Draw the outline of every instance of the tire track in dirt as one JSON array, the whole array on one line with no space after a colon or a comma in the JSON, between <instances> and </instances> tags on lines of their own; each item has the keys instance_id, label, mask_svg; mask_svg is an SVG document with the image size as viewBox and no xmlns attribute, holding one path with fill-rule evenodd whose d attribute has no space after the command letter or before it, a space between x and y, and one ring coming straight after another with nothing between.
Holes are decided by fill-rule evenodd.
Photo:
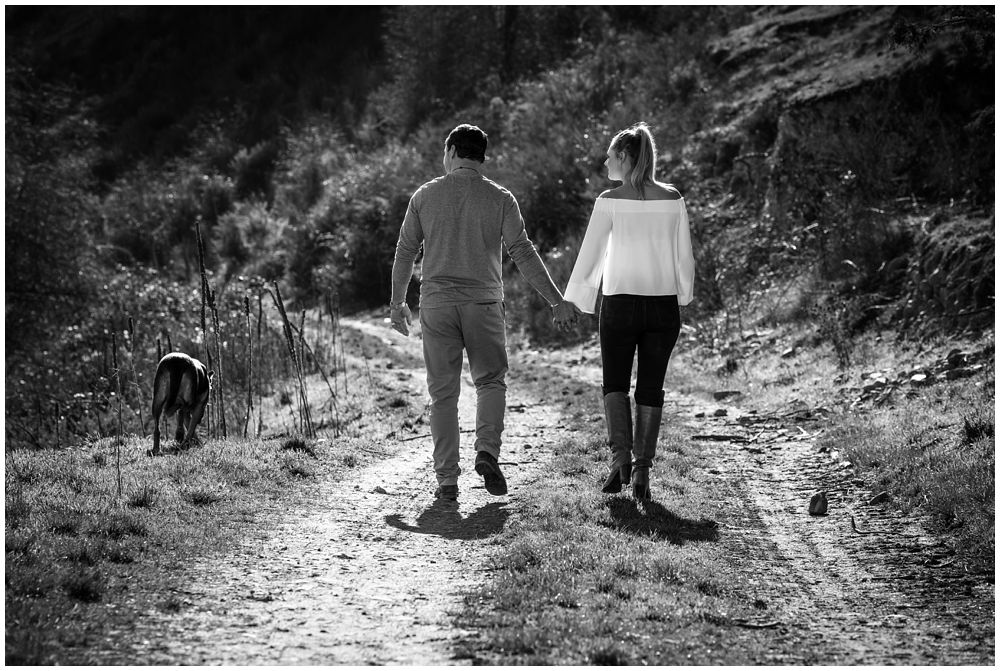
<instances>
[{"instance_id":1,"label":"tire track in dirt","mask_svg":"<svg viewBox=\"0 0 1000 671\"><path fill-rule=\"evenodd\" d=\"M718 467L719 473L743 493L745 507L735 506L732 525L743 533L719 532L722 542L733 546L734 561L745 575L762 576L757 587L774 611L773 654L754 663L780 664L907 665L992 663L994 655L994 586L991 578L967 574L960 566L944 563L948 547L925 531L924 520L885 507L866 504L872 493L848 464L821 453L794 424L760 420L733 407L726 418L711 418L715 406L705 403L690 405L690 399L677 399L695 414L704 413L705 419L692 427L698 434L734 435L736 441L703 444L704 451ZM810 516L807 509L811 494L819 490L827 491L830 508L825 516Z\"/></svg>"},{"instance_id":2,"label":"tire track in dirt","mask_svg":"<svg viewBox=\"0 0 1000 671\"><path fill-rule=\"evenodd\" d=\"M179 613L149 611L133 636L128 658L134 663L224 665L405 664L435 665L463 663L453 658L454 641L471 633L455 627L455 616L463 609L463 597L482 581L491 536L503 528L521 484L537 476L544 460L538 454L569 434L556 410L532 397L519 385L510 385L502 461L511 491L506 497L489 496L473 468L472 432L464 432L459 502L435 502L430 438L421 434L402 436L389 447L390 455L350 472L342 481L321 480L312 492L291 505L287 513L228 553L203 560L183 571L186 589L172 596L184 606ZM342 320L342 326L361 335L370 352L393 347L393 372L401 390L418 398L426 398L419 337L403 338L375 320ZM475 391L466 366L459 405L462 428L474 426Z\"/></svg>"},{"instance_id":3,"label":"tire track in dirt","mask_svg":"<svg viewBox=\"0 0 1000 671\"><path fill-rule=\"evenodd\" d=\"M760 620L733 623L731 646L763 655L745 663L764 664L884 665L993 664L995 648L993 577L969 573L955 561L945 542L928 534L925 519L893 509L891 505L867 505L873 493L840 456L821 453L812 441L821 433L808 421L808 430L791 419L763 417L740 407L666 389L664 424L679 424L690 439L683 449L697 453L709 470L699 479L723 501L718 554L746 584L740 587L762 599ZM531 357L540 379L556 379L569 373L592 386L600 384L599 351L591 344ZM815 517L808 514L810 496L819 489L828 492L829 514ZM662 470L671 453L662 449L656 462ZM663 496L663 488L654 482L654 497ZM735 501L725 498L735 491Z\"/></svg>"}]
</instances>

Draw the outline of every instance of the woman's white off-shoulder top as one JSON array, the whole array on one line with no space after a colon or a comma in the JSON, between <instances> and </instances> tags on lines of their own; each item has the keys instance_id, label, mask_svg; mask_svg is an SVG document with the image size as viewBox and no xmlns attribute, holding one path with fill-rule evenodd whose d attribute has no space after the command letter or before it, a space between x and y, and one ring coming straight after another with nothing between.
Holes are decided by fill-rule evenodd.
<instances>
[{"instance_id":1,"label":"woman's white off-shoulder top","mask_svg":"<svg viewBox=\"0 0 1000 671\"><path fill-rule=\"evenodd\" d=\"M594 313L602 278L604 295L625 294L654 296L676 295L681 306L692 302L695 270L688 217L684 200L632 200L601 197L597 200L564 296L586 313Z\"/></svg>"}]
</instances>

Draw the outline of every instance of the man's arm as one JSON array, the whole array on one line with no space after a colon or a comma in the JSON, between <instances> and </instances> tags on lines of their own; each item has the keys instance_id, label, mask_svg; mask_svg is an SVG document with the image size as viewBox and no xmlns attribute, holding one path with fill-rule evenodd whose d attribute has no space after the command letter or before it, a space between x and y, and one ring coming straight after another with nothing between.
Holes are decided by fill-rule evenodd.
<instances>
[{"instance_id":1,"label":"man's arm","mask_svg":"<svg viewBox=\"0 0 1000 671\"><path fill-rule=\"evenodd\" d=\"M512 195L505 211L502 232L503 240L508 252L521 273L538 293L547 301L550 306L554 307L563 301L563 296L554 283L535 246L527 235L523 219L516 201Z\"/></svg>"},{"instance_id":2,"label":"man's arm","mask_svg":"<svg viewBox=\"0 0 1000 671\"><path fill-rule=\"evenodd\" d=\"M423 233L415 203L415 197L411 197L397 243L391 276L390 320L392 327L404 335L408 335L411 316L409 308L406 304L406 294L412 274L415 259L423 240Z\"/></svg>"},{"instance_id":3,"label":"man's arm","mask_svg":"<svg viewBox=\"0 0 1000 671\"><path fill-rule=\"evenodd\" d=\"M553 319L559 329L567 329L575 322L580 310L572 303L564 299L562 294L555 285L535 246L527 235L523 219L515 198L511 195L509 205L505 211L502 232L503 239L509 253L518 269L531 285L548 303L553 310Z\"/></svg>"}]
</instances>

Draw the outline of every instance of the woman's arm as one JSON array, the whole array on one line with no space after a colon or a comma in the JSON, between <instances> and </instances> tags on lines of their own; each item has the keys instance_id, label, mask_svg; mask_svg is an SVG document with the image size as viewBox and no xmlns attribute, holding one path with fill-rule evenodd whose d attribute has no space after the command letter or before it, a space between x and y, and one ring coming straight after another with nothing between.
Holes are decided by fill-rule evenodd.
<instances>
[{"instance_id":1,"label":"woman's arm","mask_svg":"<svg viewBox=\"0 0 1000 671\"><path fill-rule=\"evenodd\" d=\"M580 308L584 313L593 314L596 310L596 306L601 279L603 274L612 225L610 199L598 198L596 202L569 281L564 296Z\"/></svg>"},{"instance_id":2,"label":"woman's arm","mask_svg":"<svg viewBox=\"0 0 1000 671\"><path fill-rule=\"evenodd\" d=\"M677 237L674 247L674 265L675 269L678 301L679 305L687 305L692 302L695 273L695 264L691 241L689 220L685 204L682 200L680 210L680 218L677 228Z\"/></svg>"}]
</instances>

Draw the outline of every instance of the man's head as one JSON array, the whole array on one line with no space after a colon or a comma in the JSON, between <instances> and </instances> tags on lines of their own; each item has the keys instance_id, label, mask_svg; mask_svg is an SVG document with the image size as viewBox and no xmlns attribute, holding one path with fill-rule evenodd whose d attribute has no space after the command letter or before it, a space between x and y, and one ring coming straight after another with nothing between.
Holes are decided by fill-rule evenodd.
<instances>
[{"instance_id":1,"label":"man's head","mask_svg":"<svg viewBox=\"0 0 1000 671\"><path fill-rule=\"evenodd\" d=\"M445 155L449 155L453 147L455 152L453 157L484 163L488 140L487 134L478 127L467 124L461 124L451 131L445 142Z\"/></svg>"}]
</instances>

